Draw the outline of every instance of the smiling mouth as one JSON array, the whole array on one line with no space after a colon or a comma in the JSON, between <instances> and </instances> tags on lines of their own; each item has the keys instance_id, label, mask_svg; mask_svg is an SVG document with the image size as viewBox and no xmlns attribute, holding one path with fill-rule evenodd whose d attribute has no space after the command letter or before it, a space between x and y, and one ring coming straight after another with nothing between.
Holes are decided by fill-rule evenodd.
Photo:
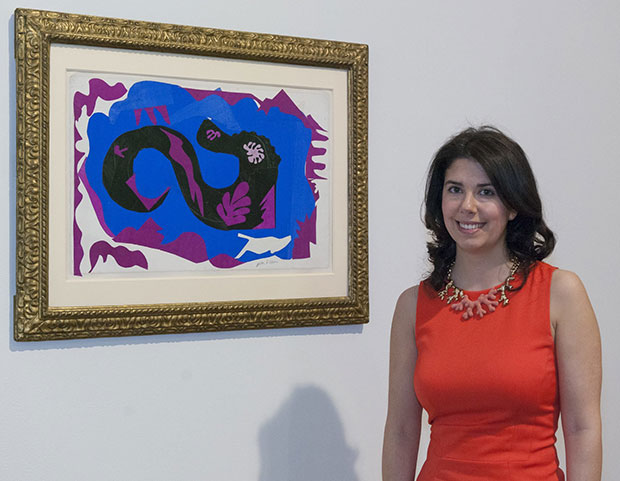
<instances>
[{"instance_id":1,"label":"smiling mouth","mask_svg":"<svg viewBox=\"0 0 620 481\"><path fill-rule=\"evenodd\" d=\"M484 223L462 223L457 221L457 225L458 225L460 229L467 231L474 231L474 230L482 228L484 225Z\"/></svg>"}]
</instances>

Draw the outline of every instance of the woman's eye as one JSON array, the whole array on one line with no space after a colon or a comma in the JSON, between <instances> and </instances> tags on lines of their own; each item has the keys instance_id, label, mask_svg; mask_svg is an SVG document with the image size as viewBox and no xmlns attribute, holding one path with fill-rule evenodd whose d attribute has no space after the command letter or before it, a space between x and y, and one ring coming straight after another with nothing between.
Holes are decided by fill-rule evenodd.
<instances>
[{"instance_id":1,"label":"woman's eye","mask_svg":"<svg viewBox=\"0 0 620 481\"><path fill-rule=\"evenodd\" d=\"M484 196L491 196L495 195L495 192L491 189L482 189L480 192L481 195Z\"/></svg>"},{"instance_id":2,"label":"woman's eye","mask_svg":"<svg viewBox=\"0 0 620 481\"><path fill-rule=\"evenodd\" d=\"M452 185L447 188L447 191L450 193L458 193L460 192L460 188L456 186Z\"/></svg>"}]
</instances>

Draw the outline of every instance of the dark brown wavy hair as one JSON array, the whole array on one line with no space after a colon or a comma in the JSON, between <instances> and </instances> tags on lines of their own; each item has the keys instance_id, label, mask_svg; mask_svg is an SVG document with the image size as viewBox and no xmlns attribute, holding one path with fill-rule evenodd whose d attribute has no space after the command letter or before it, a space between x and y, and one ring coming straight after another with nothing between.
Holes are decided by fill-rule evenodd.
<instances>
[{"instance_id":1,"label":"dark brown wavy hair","mask_svg":"<svg viewBox=\"0 0 620 481\"><path fill-rule=\"evenodd\" d=\"M495 188L499 197L507 208L517 213L516 217L507 223L506 244L511 256L519 261L524 283L530 270L536 261L544 259L553 251L555 244L555 236L543 221L542 206L535 179L527 158L521 147L513 140L496 128L488 125L477 128L469 128L452 137L437 151L430 166L427 178L423 220L431 235L431 240L426 244L432 268L427 280L434 289L438 290L445 284L448 270L456 256L456 245L445 227L442 211L442 194L446 171L456 159L463 158L475 161L481 165Z\"/></svg>"}]
</instances>

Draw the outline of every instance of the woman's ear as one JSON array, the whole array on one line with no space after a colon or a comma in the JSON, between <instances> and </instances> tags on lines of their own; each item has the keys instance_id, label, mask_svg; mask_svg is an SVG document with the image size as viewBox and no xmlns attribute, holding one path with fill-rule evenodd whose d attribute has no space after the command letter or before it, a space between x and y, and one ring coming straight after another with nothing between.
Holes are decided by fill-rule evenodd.
<instances>
[{"instance_id":1,"label":"woman's ear","mask_svg":"<svg viewBox=\"0 0 620 481\"><path fill-rule=\"evenodd\" d=\"M511 221L515 219L517 215L517 212L512 210L510 210L508 214L508 220Z\"/></svg>"}]
</instances>

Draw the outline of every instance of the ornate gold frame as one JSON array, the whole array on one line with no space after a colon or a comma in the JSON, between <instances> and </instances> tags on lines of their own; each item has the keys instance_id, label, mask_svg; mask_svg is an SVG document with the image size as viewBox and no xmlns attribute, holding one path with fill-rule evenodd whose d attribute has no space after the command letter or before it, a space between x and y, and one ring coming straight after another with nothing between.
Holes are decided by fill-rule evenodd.
<instances>
[{"instance_id":1,"label":"ornate gold frame","mask_svg":"<svg viewBox=\"0 0 620 481\"><path fill-rule=\"evenodd\" d=\"M367 232L368 46L359 44L135 21L24 9L16 9L15 14L17 186L16 294L14 300L14 338L23 341L247 329L256 329L366 323L369 317ZM48 301L49 217L49 85L50 47L54 43L187 54L288 64L318 66L346 70L348 80L348 293L346 297L180 304L161 304L132 306L50 307Z\"/></svg>"}]
</instances>

